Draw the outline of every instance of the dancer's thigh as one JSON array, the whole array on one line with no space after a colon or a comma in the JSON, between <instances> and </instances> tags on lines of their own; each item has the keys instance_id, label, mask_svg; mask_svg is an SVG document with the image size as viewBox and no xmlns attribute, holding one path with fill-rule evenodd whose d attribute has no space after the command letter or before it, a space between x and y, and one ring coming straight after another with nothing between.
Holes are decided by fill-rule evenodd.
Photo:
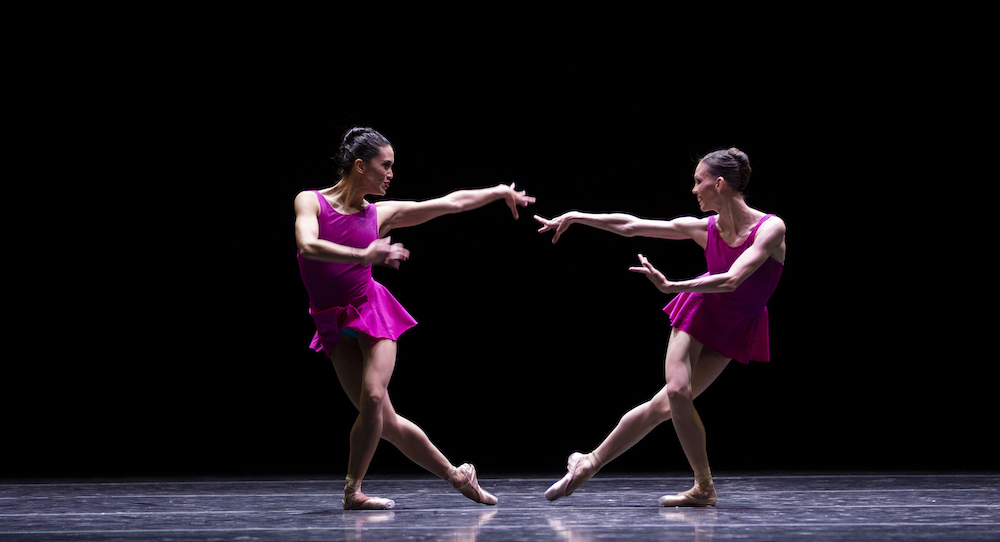
<instances>
[{"instance_id":1,"label":"dancer's thigh","mask_svg":"<svg viewBox=\"0 0 1000 542\"><path fill-rule=\"evenodd\" d=\"M340 384L356 409L360 408L361 387L363 370L363 358L358 341L352 337L342 336L335 347L331 359Z\"/></svg>"},{"instance_id":2,"label":"dancer's thigh","mask_svg":"<svg viewBox=\"0 0 1000 542\"><path fill-rule=\"evenodd\" d=\"M672 381L675 387L689 387L692 398L699 396L715 381L731 360L707 347L683 331L673 329L665 358L665 378L669 386ZM667 385L657 396L663 395L662 399L666 399Z\"/></svg>"},{"instance_id":3,"label":"dancer's thigh","mask_svg":"<svg viewBox=\"0 0 1000 542\"><path fill-rule=\"evenodd\" d=\"M374 339L359 333L357 340L343 335L338 342L331 358L339 382L354 406L359 409L362 394L386 395L386 390L395 366L396 342L388 339Z\"/></svg>"},{"instance_id":4,"label":"dancer's thigh","mask_svg":"<svg viewBox=\"0 0 1000 542\"><path fill-rule=\"evenodd\" d=\"M703 347L701 343L683 331L673 328L667 348L664 366L665 388L666 393L671 396L678 395L693 399L693 391L692 386L694 361L699 358Z\"/></svg>"},{"instance_id":5,"label":"dancer's thigh","mask_svg":"<svg viewBox=\"0 0 1000 542\"><path fill-rule=\"evenodd\" d=\"M358 339L363 361L363 368L361 381L362 389L362 401L366 398L382 402L387 395L387 389L396 363L396 341L380 338L372 338L360 333Z\"/></svg>"},{"instance_id":6,"label":"dancer's thigh","mask_svg":"<svg viewBox=\"0 0 1000 542\"><path fill-rule=\"evenodd\" d=\"M708 348L703 348L700 356L694 366L691 379L694 397L698 396L706 390L718 377L728 365L731 360L727 357L723 356Z\"/></svg>"}]
</instances>

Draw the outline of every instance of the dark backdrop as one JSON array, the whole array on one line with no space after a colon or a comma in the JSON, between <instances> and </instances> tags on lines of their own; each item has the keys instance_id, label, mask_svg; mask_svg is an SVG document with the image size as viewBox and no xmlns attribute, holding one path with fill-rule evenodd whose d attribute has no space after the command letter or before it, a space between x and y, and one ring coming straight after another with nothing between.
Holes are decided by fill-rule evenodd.
<instances>
[{"instance_id":1,"label":"dark backdrop","mask_svg":"<svg viewBox=\"0 0 1000 542\"><path fill-rule=\"evenodd\" d=\"M958 150L975 94L951 92L970 59L942 50L941 23L923 19L914 34L825 12L802 17L791 24L723 37L700 30L713 14L693 11L666 21L635 13L571 22L557 16L526 24L519 17L382 26L376 14L254 14L126 13L129 24L80 28L71 13L33 19L40 30L23 48L25 119L18 155L25 163L8 238L24 244L18 278L7 285L13 324L7 330L3 477L206 475L343 475L353 411L325 358L306 348L313 330L294 255L292 201L297 192L335 183L329 158L345 128L366 124L383 132L395 146L397 163L389 198L426 199L459 189L515 182L539 200L515 222L501 203L390 234L413 252L401 269L374 272L421 323L402 337L390 391L398 411L417 422L454 462L475 461L483 476L528 471L559 474L569 452L594 448L624 413L660 389L668 321L660 309L669 299L628 269L641 251L670 276L684 279L704 272L703 256L693 243L623 238L577 225L555 246L530 217L574 209L666 219L699 212L689 189L697 155L734 144L749 153L754 171L747 202L787 221L789 251L784 276L771 302L771 363L733 364L696 403L708 429L710 457L717 472L748 470L922 470L994 468L983 423L997 413L992 362L973 344L987 326L974 307L988 296L951 282L970 255L954 242L967 229L942 218L965 210L947 201L957 191L972 205L972 182L955 177ZM687 463L667 423L607 469L685 472ZM375 456L371 473L421 472L387 444Z\"/></svg>"}]
</instances>

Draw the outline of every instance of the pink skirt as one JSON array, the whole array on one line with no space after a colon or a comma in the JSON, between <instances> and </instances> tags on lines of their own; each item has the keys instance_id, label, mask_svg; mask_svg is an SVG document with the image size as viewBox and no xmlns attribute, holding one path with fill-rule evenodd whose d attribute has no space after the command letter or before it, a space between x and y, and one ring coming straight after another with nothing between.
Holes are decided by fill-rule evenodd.
<instances>
[{"instance_id":1,"label":"pink skirt","mask_svg":"<svg viewBox=\"0 0 1000 542\"><path fill-rule=\"evenodd\" d=\"M405 331L417 324L415 320L384 286L373 280L369 284L364 297L355 303L318 310L310 307L309 312L313 319L317 330L309 347L318 352L326 352L329 357L341 336L340 329L351 329L374 338L384 338L395 340Z\"/></svg>"},{"instance_id":2,"label":"pink skirt","mask_svg":"<svg viewBox=\"0 0 1000 542\"><path fill-rule=\"evenodd\" d=\"M768 315L766 306L761 314L749 315L727 304L722 296L715 294L706 294L685 292L676 295L662 310L670 316L671 326L687 333L707 347L720 354L745 364L752 360L764 362L769 361L768 325Z\"/></svg>"}]
</instances>

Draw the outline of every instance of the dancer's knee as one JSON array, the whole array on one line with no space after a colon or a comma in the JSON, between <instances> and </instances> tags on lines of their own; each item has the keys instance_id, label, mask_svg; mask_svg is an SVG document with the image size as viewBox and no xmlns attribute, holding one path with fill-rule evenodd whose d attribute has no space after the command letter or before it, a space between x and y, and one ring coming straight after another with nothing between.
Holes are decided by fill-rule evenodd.
<instances>
[{"instance_id":1,"label":"dancer's knee","mask_svg":"<svg viewBox=\"0 0 1000 542\"><path fill-rule=\"evenodd\" d=\"M666 394L669 405L679 405L689 403L693 400L693 391L690 382L668 382L666 386Z\"/></svg>"},{"instance_id":2,"label":"dancer's knee","mask_svg":"<svg viewBox=\"0 0 1000 542\"><path fill-rule=\"evenodd\" d=\"M362 392L360 400L360 410L363 414L371 416L380 416L388 394L384 388L370 388L366 387Z\"/></svg>"}]
</instances>

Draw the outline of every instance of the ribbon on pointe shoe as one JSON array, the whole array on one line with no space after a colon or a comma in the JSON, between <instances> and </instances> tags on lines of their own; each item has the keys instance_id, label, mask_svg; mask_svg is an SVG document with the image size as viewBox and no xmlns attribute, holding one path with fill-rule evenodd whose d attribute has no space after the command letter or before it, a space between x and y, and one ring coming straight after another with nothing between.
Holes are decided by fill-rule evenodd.
<instances>
[{"instance_id":1,"label":"ribbon on pointe shoe","mask_svg":"<svg viewBox=\"0 0 1000 542\"><path fill-rule=\"evenodd\" d=\"M545 493L546 498L551 501L570 495L584 483L595 475L599 469L596 465L599 459L593 453L585 455L575 451L568 459L567 466L567 474L561 479L550 487ZM581 464L584 459L587 459L588 466L581 470Z\"/></svg>"},{"instance_id":2,"label":"ribbon on pointe shoe","mask_svg":"<svg viewBox=\"0 0 1000 542\"><path fill-rule=\"evenodd\" d=\"M454 469L448 477L448 483L468 498L478 503L490 505L496 505L498 500L495 496L484 490L479 486L475 467L471 463L466 463Z\"/></svg>"},{"instance_id":3,"label":"ribbon on pointe shoe","mask_svg":"<svg viewBox=\"0 0 1000 542\"><path fill-rule=\"evenodd\" d=\"M369 497L360 492L361 484L348 477L345 487L345 495L342 502L344 510L391 510L395 505L394 500L375 497Z\"/></svg>"}]
</instances>

